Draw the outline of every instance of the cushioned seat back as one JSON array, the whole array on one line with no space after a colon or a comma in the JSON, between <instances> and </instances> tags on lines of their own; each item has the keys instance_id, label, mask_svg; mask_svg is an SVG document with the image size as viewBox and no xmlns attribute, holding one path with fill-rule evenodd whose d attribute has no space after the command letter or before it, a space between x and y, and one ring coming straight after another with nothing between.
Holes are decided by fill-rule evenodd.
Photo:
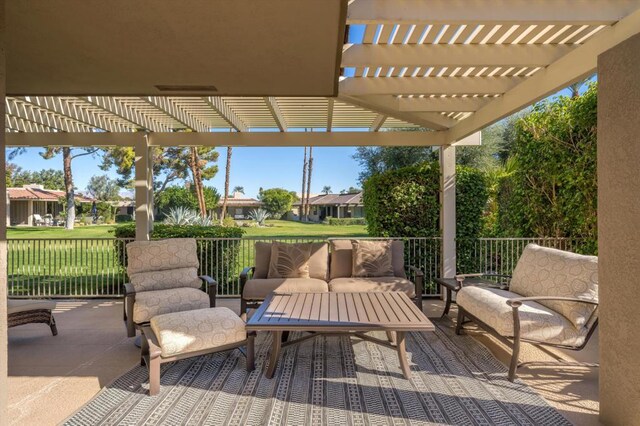
<instances>
[{"instance_id":1,"label":"cushioned seat back","mask_svg":"<svg viewBox=\"0 0 640 426\"><path fill-rule=\"evenodd\" d=\"M127 244L127 256L128 260L127 271L131 283L137 292L144 291L186 287L200 288L201 282L198 277L198 271L199 263L197 255L196 239L182 238L152 241L138 241Z\"/></svg>"},{"instance_id":2,"label":"cushioned seat back","mask_svg":"<svg viewBox=\"0 0 640 426\"><path fill-rule=\"evenodd\" d=\"M328 243L324 242L316 243L299 243L297 244L310 245L311 249L311 254L309 260L309 277L326 281L328 281L329 261L329 254ZM255 255L254 262L255 270L253 276L254 279L267 279L271 257L271 242L255 242Z\"/></svg>"},{"instance_id":3,"label":"cushioned seat back","mask_svg":"<svg viewBox=\"0 0 640 426\"><path fill-rule=\"evenodd\" d=\"M348 239L330 239L331 250L330 279L351 277L353 269L353 255L352 240ZM406 278L404 259L404 242L399 240L392 241L392 264L395 277Z\"/></svg>"},{"instance_id":4,"label":"cushioned seat back","mask_svg":"<svg viewBox=\"0 0 640 426\"><path fill-rule=\"evenodd\" d=\"M550 296L571 297L598 301L598 264L596 256L587 256L540 246L533 244L528 244L514 269L510 287L510 291L526 297L539 296ZM540 301L541 304L563 315L578 328L592 323L587 323L594 312L595 306L582 303L557 301Z\"/></svg>"}]
</instances>

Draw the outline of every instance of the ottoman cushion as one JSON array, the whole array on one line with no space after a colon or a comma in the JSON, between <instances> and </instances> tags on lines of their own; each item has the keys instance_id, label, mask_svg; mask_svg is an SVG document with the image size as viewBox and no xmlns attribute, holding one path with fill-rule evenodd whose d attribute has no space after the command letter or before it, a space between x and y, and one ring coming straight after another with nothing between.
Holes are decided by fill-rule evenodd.
<instances>
[{"instance_id":1,"label":"ottoman cushion","mask_svg":"<svg viewBox=\"0 0 640 426\"><path fill-rule=\"evenodd\" d=\"M15 299L7 299L7 311L9 315L21 312L33 311L38 310L51 310L55 309L55 302L48 300L37 300Z\"/></svg>"},{"instance_id":2,"label":"ottoman cushion","mask_svg":"<svg viewBox=\"0 0 640 426\"><path fill-rule=\"evenodd\" d=\"M240 317L228 308L219 307L164 314L155 316L150 320L150 325L161 347L161 356L165 358L171 356L210 349L243 341L246 339L245 324Z\"/></svg>"}]
</instances>

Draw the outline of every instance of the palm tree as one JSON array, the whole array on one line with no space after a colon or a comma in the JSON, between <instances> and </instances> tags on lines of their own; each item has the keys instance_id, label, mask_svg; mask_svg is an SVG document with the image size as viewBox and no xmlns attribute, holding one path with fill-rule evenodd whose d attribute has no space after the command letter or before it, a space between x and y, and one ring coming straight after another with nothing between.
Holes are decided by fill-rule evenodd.
<instances>
[{"instance_id":1,"label":"palm tree","mask_svg":"<svg viewBox=\"0 0 640 426\"><path fill-rule=\"evenodd\" d=\"M231 164L232 152L232 148L230 145L227 149L226 167L225 178L224 197L220 217L220 223L222 224L225 218L226 212L229 193L230 170Z\"/></svg>"},{"instance_id":2,"label":"palm tree","mask_svg":"<svg viewBox=\"0 0 640 426\"><path fill-rule=\"evenodd\" d=\"M243 186L235 186L232 192L235 193L240 193L245 194L245 190Z\"/></svg>"},{"instance_id":3,"label":"palm tree","mask_svg":"<svg viewBox=\"0 0 640 426\"><path fill-rule=\"evenodd\" d=\"M306 193L305 212L305 220L309 221L308 220L310 209L309 203L310 193L311 182L313 163L313 156L312 151L313 147L309 147L308 173L307 174L307 189Z\"/></svg>"},{"instance_id":4,"label":"palm tree","mask_svg":"<svg viewBox=\"0 0 640 426\"><path fill-rule=\"evenodd\" d=\"M302 179L302 186L300 204L299 218L301 222L304 216L305 208L305 189L307 177L307 169L308 165L307 158L307 148L305 145L304 150L303 170Z\"/></svg>"},{"instance_id":5,"label":"palm tree","mask_svg":"<svg viewBox=\"0 0 640 426\"><path fill-rule=\"evenodd\" d=\"M330 194L331 192L331 186L324 186L321 192L322 193L326 195Z\"/></svg>"}]
</instances>

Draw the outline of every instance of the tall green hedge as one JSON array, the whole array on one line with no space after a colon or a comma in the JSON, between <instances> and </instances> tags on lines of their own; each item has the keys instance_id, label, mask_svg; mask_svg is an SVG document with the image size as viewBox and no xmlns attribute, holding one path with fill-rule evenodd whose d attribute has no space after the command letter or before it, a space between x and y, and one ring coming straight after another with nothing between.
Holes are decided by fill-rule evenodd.
<instances>
[{"instance_id":1,"label":"tall green hedge","mask_svg":"<svg viewBox=\"0 0 640 426\"><path fill-rule=\"evenodd\" d=\"M212 271L213 278L217 280L220 286L232 285L232 283L223 283L220 278L224 276L223 271L234 271L238 268L239 260L240 240L234 240L241 238L245 231L238 227L207 226L209 227L159 224L155 224L150 239L181 238L197 238L199 262L203 273L208 273ZM135 238L135 224L125 224L116 226L114 233L116 238L128 239ZM125 241L116 241L116 251L121 266L126 267L126 251L124 247ZM219 238L233 239L226 241L208 241L205 239L221 239Z\"/></svg>"},{"instance_id":2,"label":"tall green hedge","mask_svg":"<svg viewBox=\"0 0 640 426\"><path fill-rule=\"evenodd\" d=\"M531 113L516 122L516 136L511 154L515 164L514 171L501 179L498 198L498 226L500 235L512 237L566 237L581 240L580 251L588 253L597 253L597 88L594 83L583 95L574 98L564 97L538 104Z\"/></svg>"}]
</instances>

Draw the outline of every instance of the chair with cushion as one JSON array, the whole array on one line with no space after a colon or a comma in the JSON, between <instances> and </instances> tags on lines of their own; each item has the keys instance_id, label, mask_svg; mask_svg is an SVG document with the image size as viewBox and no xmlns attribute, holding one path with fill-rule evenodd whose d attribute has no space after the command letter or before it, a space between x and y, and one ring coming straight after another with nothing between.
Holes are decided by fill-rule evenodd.
<instances>
[{"instance_id":1,"label":"chair with cushion","mask_svg":"<svg viewBox=\"0 0 640 426\"><path fill-rule=\"evenodd\" d=\"M129 338L135 336L136 330L148 324L155 315L214 307L217 288L216 282L209 276L198 276L198 263L196 239L184 238L151 241L138 241L127 244L127 271L130 283L125 284L125 296L124 317Z\"/></svg>"},{"instance_id":2,"label":"chair with cushion","mask_svg":"<svg viewBox=\"0 0 640 426\"><path fill-rule=\"evenodd\" d=\"M403 291L422 311L423 273L419 269L411 266L407 268L415 274L413 282L408 279L405 271L404 248L403 240L365 240L331 239L330 243L331 253L331 262L329 288L330 292L372 292Z\"/></svg>"},{"instance_id":3,"label":"chair with cushion","mask_svg":"<svg viewBox=\"0 0 640 426\"><path fill-rule=\"evenodd\" d=\"M528 244L514 269L509 289L505 289L469 286L461 288L457 294L458 315L456 333L460 335L465 317L470 319L505 343L512 347L512 357L509 370L509 380L515 380L521 341L573 350L583 349L597 326L598 320L598 272L597 257L581 255L555 249Z\"/></svg>"},{"instance_id":4,"label":"chair with cushion","mask_svg":"<svg viewBox=\"0 0 640 426\"><path fill-rule=\"evenodd\" d=\"M255 266L245 268L240 275L241 293L241 315L245 316L248 309L257 308L264 299L272 292L279 293L302 292L313 293L328 292L329 288L327 283L329 274L329 256L328 243L324 242L314 243L299 243L289 244L277 242L255 242Z\"/></svg>"},{"instance_id":5,"label":"chair with cushion","mask_svg":"<svg viewBox=\"0 0 640 426\"><path fill-rule=\"evenodd\" d=\"M7 299L8 325L9 328L21 325L33 323L42 323L46 324L50 327L53 337L58 334L56 323L51 311L55 308L55 302L47 300Z\"/></svg>"}]
</instances>

